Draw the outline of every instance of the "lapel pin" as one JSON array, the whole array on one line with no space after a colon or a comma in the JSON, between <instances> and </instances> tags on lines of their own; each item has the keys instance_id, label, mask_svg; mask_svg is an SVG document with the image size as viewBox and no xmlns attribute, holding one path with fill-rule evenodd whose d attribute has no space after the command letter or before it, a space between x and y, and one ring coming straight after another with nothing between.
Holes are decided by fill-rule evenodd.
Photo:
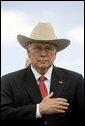
<instances>
[{"instance_id":1,"label":"lapel pin","mask_svg":"<svg viewBox=\"0 0 85 126\"><path fill-rule=\"evenodd\" d=\"M64 82L60 81L58 82L61 84Z\"/></svg>"}]
</instances>

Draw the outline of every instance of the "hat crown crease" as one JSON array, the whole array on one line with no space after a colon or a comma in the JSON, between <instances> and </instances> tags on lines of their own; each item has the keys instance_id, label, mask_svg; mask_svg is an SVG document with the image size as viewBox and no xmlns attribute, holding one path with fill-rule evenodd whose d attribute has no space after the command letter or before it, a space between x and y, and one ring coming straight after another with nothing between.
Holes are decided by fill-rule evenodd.
<instances>
[{"instance_id":1,"label":"hat crown crease","mask_svg":"<svg viewBox=\"0 0 85 126\"><path fill-rule=\"evenodd\" d=\"M38 25L36 25L32 32L30 36L30 38L38 40L50 40L57 39L57 38L54 32L52 25L49 23L38 23Z\"/></svg>"}]
</instances>

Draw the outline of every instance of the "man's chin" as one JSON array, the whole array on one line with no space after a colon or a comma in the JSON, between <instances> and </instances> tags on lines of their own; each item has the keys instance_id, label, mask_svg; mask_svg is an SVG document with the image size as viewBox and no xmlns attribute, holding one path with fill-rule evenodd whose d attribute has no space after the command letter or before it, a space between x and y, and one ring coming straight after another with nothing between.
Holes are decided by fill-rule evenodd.
<instances>
[{"instance_id":1,"label":"man's chin","mask_svg":"<svg viewBox=\"0 0 85 126\"><path fill-rule=\"evenodd\" d=\"M46 64L41 64L40 63L39 68L44 69L49 68L51 66Z\"/></svg>"}]
</instances>

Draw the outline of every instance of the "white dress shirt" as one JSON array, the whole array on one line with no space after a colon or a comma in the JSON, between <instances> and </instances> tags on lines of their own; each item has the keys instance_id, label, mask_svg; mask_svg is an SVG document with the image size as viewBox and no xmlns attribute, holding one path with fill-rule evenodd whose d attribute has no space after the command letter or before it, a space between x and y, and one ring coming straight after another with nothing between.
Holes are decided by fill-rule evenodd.
<instances>
[{"instance_id":1,"label":"white dress shirt","mask_svg":"<svg viewBox=\"0 0 85 126\"><path fill-rule=\"evenodd\" d=\"M47 89L49 95L50 91L51 77L53 68L53 64L48 70L46 74L42 76L45 76L47 78L44 82L45 85ZM35 67L34 69L32 65L31 64L31 69L34 75L38 85L39 85L39 79L42 75L39 74L35 69ZM37 104L36 113L36 118L42 117L42 116L39 111L39 104Z\"/></svg>"}]
</instances>

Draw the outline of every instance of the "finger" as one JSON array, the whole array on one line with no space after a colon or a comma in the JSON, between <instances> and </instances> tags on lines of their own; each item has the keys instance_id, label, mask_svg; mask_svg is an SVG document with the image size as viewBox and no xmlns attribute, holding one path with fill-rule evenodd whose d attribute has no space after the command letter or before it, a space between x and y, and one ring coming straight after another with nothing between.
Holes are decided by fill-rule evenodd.
<instances>
[{"instance_id":1,"label":"finger","mask_svg":"<svg viewBox=\"0 0 85 126\"><path fill-rule=\"evenodd\" d=\"M52 106L52 108L63 110L67 110L68 108L68 106L64 105L56 104L58 103L53 103Z\"/></svg>"},{"instance_id":2,"label":"finger","mask_svg":"<svg viewBox=\"0 0 85 126\"><path fill-rule=\"evenodd\" d=\"M56 101L67 102L67 99L63 98L54 98Z\"/></svg>"},{"instance_id":3,"label":"finger","mask_svg":"<svg viewBox=\"0 0 85 126\"><path fill-rule=\"evenodd\" d=\"M69 103L65 102L60 102L56 101L58 102L53 102L54 104L54 106L59 106L62 107L60 106L67 107L69 106Z\"/></svg>"},{"instance_id":4,"label":"finger","mask_svg":"<svg viewBox=\"0 0 85 126\"><path fill-rule=\"evenodd\" d=\"M65 111L66 110L61 110L57 109L56 112L57 113L64 113Z\"/></svg>"},{"instance_id":5,"label":"finger","mask_svg":"<svg viewBox=\"0 0 85 126\"><path fill-rule=\"evenodd\" d=\"M54 92L52 92L47 96L45 97L50 98L54 95Z\"/></svg>"},{"instance_id":6,"label":"finger","mask_svg":"<svg viewBox=\"0 0 85 126\"><path fill-rule=\"evenodd\" d=\"M69 103L65 102L60 102L59 105L68 106L69 106Z\"/></svg>"},{"instance_id":7,"label":"finger","mask_svg":"<svg viewBox=\"0 0 85 126\"><path fill-rule=\"evenodd\" d=\"M65 106L57 106L58 109L63 110L67 110L69 108Z\"/></svg>"}]
</instances>

